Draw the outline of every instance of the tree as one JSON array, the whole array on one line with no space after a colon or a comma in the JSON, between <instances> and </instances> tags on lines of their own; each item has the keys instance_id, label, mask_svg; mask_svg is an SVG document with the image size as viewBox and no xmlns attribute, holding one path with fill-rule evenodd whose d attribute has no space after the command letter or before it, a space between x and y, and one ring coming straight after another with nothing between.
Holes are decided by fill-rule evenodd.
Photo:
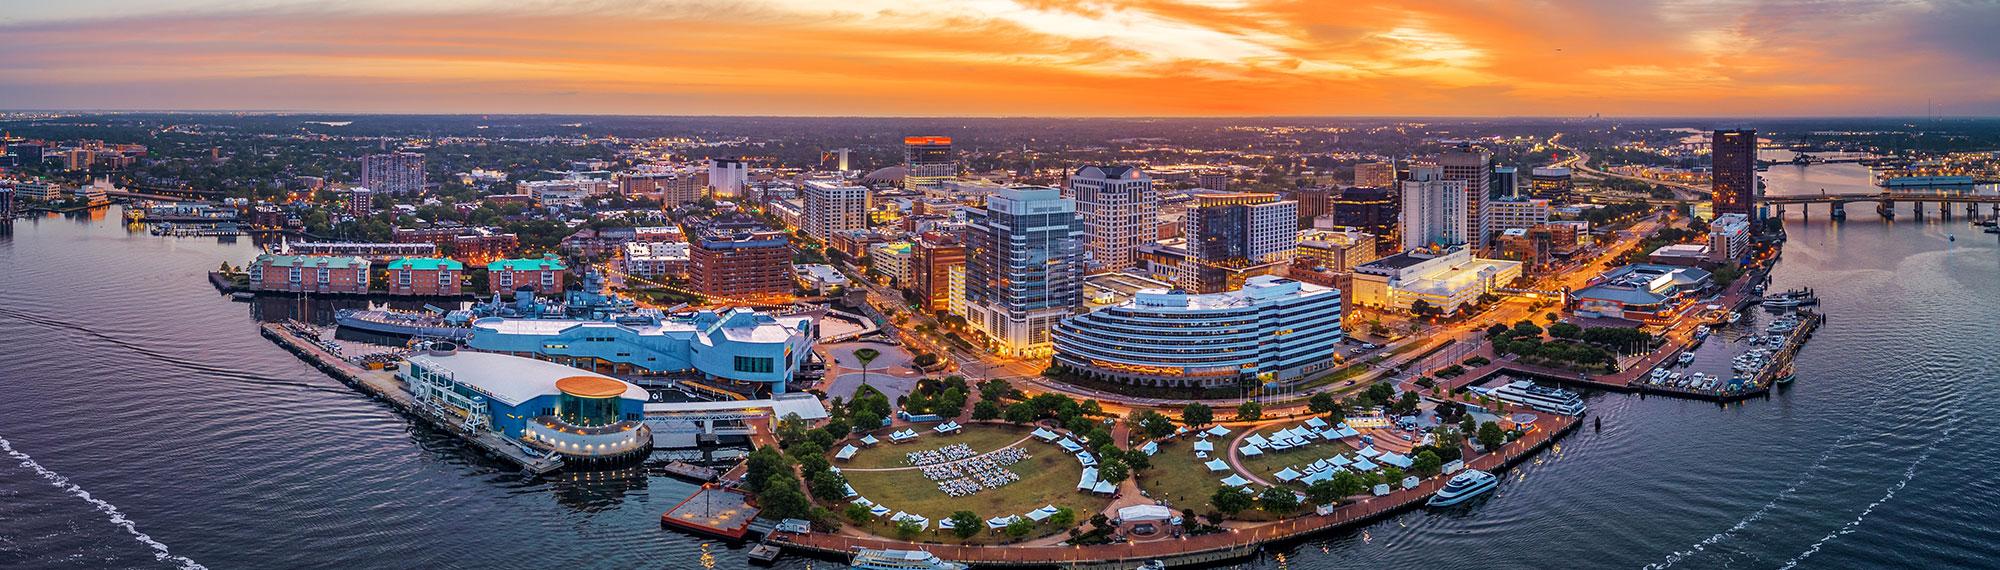
<instances>
[{"instance_id":1,"label":"tree","mask_svg":"<svg viewBox=\"0 0 2000 570\"><path fill-rule=\"evenodd\" d=\"M852 522L856 524L860 524L870 520L873 516L869 507L856 503L849 503L844 509L845 516Z\"/></svg>"},{"instance_id":2,"label":"tree","mask_svg":"<svg viewBox=\"0 0 2000 570\"><path fill-rule=\"evenodd\" d=\"M1059 507L1056 512L1049 519L1050 524L1056 527L1069 527L1075 525L1076 514L1074 510L1068 507Z\"/></svg>"},{"instance_id":3,"label":"tree","mask_svg":"<svg viewBox=\"0 0 2000 570\"><path fill-rule=\"evenodd\" d=\"M992 420L1000 418L1003 413L1003 409L991 400L982 400L974 404L972 414L973 420Z\"/></svg>"},{"instance_id":4,"label":"tree","mask_svg":"<svg viewBox=\"0 0 2000 570\"><path fill-rule=\"evenodd\" d=\"M1504 433L1496 423L1488 421L1480 424L1477 433L1477 439L1483 449L1490 451L1496 448L1503 442L1505 437Z\"/></svg>"},{"instance_id":5,"label":"tree","mask_svg":"<svg viewBox=\"0 0 2000 570\"><path fill-rule=\"evenodd\" d=\"M854 351L853 355L856 357L860 364L862 372L861 383L867 386L867 375L869 364L881 355L880 351L870 348L862 348Z\"/></svg>"},{"instance_id":6,"label":"tree","mask_svg":"<svg viewBox=\"0 0 2000 570\"><path fill-rule=\"evenodd\" d=\"M1564 323L1558 322L1550 325L1547 329L1550 335L1556 338L1565 339L1575 339L1580 336L1582 329L1577 325L1570 323Z\"/></svg>"},{"instance_id":7,"label":"tree","mask_svg":"<svg viewBox=\"0 0 2000 570\"><path fill-rule=\"evenodd\" d=\"M798 487L796 481L788 473L772 474L766 479L757 495L758 505L761 510L760 515L773 519L794 518L809 518L811 505Z\"/></svg>"},{"instance_id":8,"label":"tree","mask_svg":"<svg viewBox=\"0 0 2000 570\"><path fill-rule=\"evenodd\" d=\"M1514 324L1513 331L1515 335L1525 337L1538 337L1543 333L1543 329L1532 322L1533 321L1524 320Z\"/></svg>"},{"instance_id":9,"label":"tree","mask_svg":"<svg viewBox=\"0 0 2000 570\"><path fill-rule=\"evenodd\" d=\"M993 379L980 384L979 389L982 400L993 401L996 405L1011 396L1014 390L1006 380L998 379Z\"/></svg>"},{"instance_id":10,"label":"tree","mask_svg":"<svg viewBox=\"0 0 2000 570\"><path fill-rule=\"evenodd\" d=\"M962 413L967 397L962 389L955 387L945 389L932 403L930 409L931 413L947 418L955 418Z\"/></svg>"},{"instance_id":11,"label":"tree","mask_svg":"<svg viewBox=\"0 0 2000 570\"><path fill-rule=\"evenodd\" d=\"M1026 536L1032 532L1035 524L1032 520L1025 517L1017 517L1005 527L1004 532L1010 537L1018 539Z\"/></svg>"},{"instance_id":12,"label":"tree","mask_svg":"<svg viewBox=\"0 0 2000 570\"><path fill-rule=\"evenodd\" d=\"M1506 334L1512 330L1504 324L1495 323L1487 328L1486 331L1487 336L1491 338L1496 338Z\"/></svg>"},{"instance_id":13,"label":"tree","mask_svg":"<svg viewBox=\"0 0 2000 570\"><path fill-rule=\"evenodd\" d=\"M845 498L847 481L843 475L829 470L821 471L810 476L810 485L813 496L823 501L831 501Z\"/></svg>"},{"instance_id":14,"label":"tree","mask_svg":"<svg viewBox=\"0 0 2000 570\"><path fill-rule=\"evenodd\" d=\"M1248 492L1238 487L1220 486L1212 496L1210 502L1218 512L1229 515L1240 512L1250 507L1252 503L1252 498Z\"/></svg>"},{"instance_id":15,"label":"tree","mask_svg":"<svg viewBox=\"0 0 2000 570\"><path fill-rule=\"evenodd\" d=\"M767 445L754 450L746 459L746 471L745 480L750 491L754 493L761 492L761 485L775 475L781 475L790 476L791 461L774 446Z\"/></svg>"},{"instance_id":16,"label":"tree","mask_svg":"<svg viewBox=\"0 0 2000 570\"><path fill-rule=\"evenodd\" d=\"M1400 414L1407 415L1414 413L1417 409L1420 403L1420 396L1414 391L1405 391L1394 406L1395 411Z\"/></svg>"},{"instance_id":17,"label":"tree","mask_svg":"<svg viewBox=\"0 0 2000 570\"><path fill-rule=\"evenodd\" d=\"M1134 414L1128 423L1138 427L1140 433L1147 438L1160 438L1171 434L1176 430L1172 420L1163 415L1151 410L1142 410Z\"/></svg>"},{"instance_id":18,"label":"tree","mask_svg":"<svg viewBox=\"0 0 2000 570\"><path fill-rule=\"evenodd\" d=\"M1402 469L1394 466L1387 466L1381 469L1383 480L1397 485L1406 475Z\"/></svg>"},{"instance_id":19,"label":"tree","mask_svg":"<svg viewBox=\"0 0 2000 570\"><path fill-rule=\"evenodd\" d=\"M1362 476L1352 471L1341 471L1329 480L1337 496L1343 498L1359 494L1365 491L1367 486Z\"/></svg>"},{"instance_id":20,"label":"tree","mask_svg":"<svg viewBox=\"0 0 2000 570\"><path fill-rule=\"evenodd\" d=\"M1017 425L1029 423L1036 419L1036 414L1033 405L1027 402L1018 402L1006 408L1004 415L1006 421Z\"/></svg>"},{"instance_id":21,"label":"tree","mask_svg":"<svg viewBox=\"0 0 2000 570\"><path fill-rule=\"evenodd\" d=\"M776 434L781 446L788 447L805 439L809 424L803 420L796 414L787 413L779 422L776 430Z\"/></svg>"},{"instance_id":22,"label":"tree","mask_svg":"<svg viewBox=\"0 0 2000 570\"><path fill-rule=\"evenodd\" d=\"M1427 449L1418 453L1412 460L1412 470L1421 475L1427 477L1437 475L1441 470L1443 462L1436 452Z\"/></svg>"},{"instance_id":23,"label":"tree","mask_svg":"<svg viewBox=\"0 0 2000 570\"><path fill-rule=\"evenodd\" d=\"M905 519L896 523L895 528L895 533L901 540L908 541L915 538L921 532L922 528L913 520Z\"/></svg>"},{"instance_id":24,"label":"tree","mask_svg":"<svg viewBox=\"0 0 2000 570\"><path fill-rule=\"evenodd\" d=\"M1313 414L1326 415L1331 413L1338 409L1338 403L1332 393L1328 392L1320 392L1312 395L1309 399L1308 404L1308 408Z\"/></svg>"},{"instance_id":25,"label":"tree","mask_svg":"<svg viewBox=\"0 0 2000 570\"><path fill-rule=\"evenodd\" d=\"M1329 479L1322 479L1309 485L1305 492L1309 501L1318 505L1332 504L1343 498L1333 480Z\"/></svg>"},{"instance_id":26,"label":"tree","mask_svg":"<svg viewBox=\"0 0 2000 570\"><path fill-rule=\"evenodd\" d=\"M1238 421L1255 421L1261 419L1262 411L1262 404L1254 400L1247 400L1238 406L1235 418Z\"/></svg>"},{"instance_id":27,"label":"tree","mask_svg":"<svg viewBox=\"0 0 2000 570\"><path fill-rule=\"evenodd\" d=\"M954 526L953 533L961 539L970 538L978 533L983 526L983 521L974 512L961 510L953 513L949 518Z\"/></svg>"},{"instance_id":28,"label":"tree","mask_svg":"<svg viewBox=\"0 0 2000 570\"><path fill-rule=\"evenodd\" d=\"M1198 428L1213 423L1213 411L1209 406L1195 401L1183 407L1182 414L1182 423L1191 428Z\"/></svg>"},{"instance_id":29,"label":"tree","mask_svg":"<svg viewBox=\"0 0 2000 570\"><path fill-rule=\"evenodd\" d=\"M1258 500L1263 510L1277 514L1289 514L1297 509L1299 505L1297 498L1289 488L1283 487L1269 487L1262 492Z\"/></svg>"},{"instance_id":30,"label":"tree","mask_svg":"<svg viewBox=\"0 0 2000 570\"><path fill-rule=\"evenodd\" d=\"M1438 308L1426 300L1419 299L1412 302L1410 309L1411 314L1420 317L1428 318L1437 316L1443 314Z\"/></svg>"}]
</instances>

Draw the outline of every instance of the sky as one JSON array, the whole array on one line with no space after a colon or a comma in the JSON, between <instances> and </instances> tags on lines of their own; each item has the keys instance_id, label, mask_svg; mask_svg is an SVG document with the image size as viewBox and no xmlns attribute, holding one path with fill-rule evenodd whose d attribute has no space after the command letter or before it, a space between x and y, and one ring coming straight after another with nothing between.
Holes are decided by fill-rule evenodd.
<instances>
[{"instance_id":1,"label":"sky","mask_svg":"<svg viewBox=\"0 0 2000 570\"><path fill-rule=\"evenodd\" d=\"M2000 0L1141 0L411 0L0 0L0 109L234 110L417 113L553 113L705 115L1015 116L1675 116L2000 115Z\"/></svg>"}]
</instances>

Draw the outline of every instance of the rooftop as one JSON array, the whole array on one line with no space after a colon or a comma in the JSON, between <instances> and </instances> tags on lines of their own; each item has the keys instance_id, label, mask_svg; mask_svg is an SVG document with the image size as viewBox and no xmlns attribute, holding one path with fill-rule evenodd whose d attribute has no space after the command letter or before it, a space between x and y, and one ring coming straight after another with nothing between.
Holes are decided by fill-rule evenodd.
<instances>
[{"instance_id":1,"label":"rooftop","mask_svg":"<svg viewBox=\"0 0 2000 570\"><path fill-rule=\"evenodd\" d=\"M585 382L576 378L590 378L600 389L607 389L611 382L623 386L620 397L644 401L649 397L644 389L615 379L564 365L528 358L492 353L459 351L448 354L417 353L407 359L412 364L449 373L459 383L476 389L499 401L511 405L518 405L539 396L560 394L559 383L564 381Z\"/></svg>"}]
</instances>

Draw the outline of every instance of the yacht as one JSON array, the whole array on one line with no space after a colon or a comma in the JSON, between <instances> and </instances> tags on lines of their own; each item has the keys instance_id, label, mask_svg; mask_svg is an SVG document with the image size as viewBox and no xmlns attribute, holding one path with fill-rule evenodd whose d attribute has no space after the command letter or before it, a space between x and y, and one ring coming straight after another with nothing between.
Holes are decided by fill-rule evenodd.
<instances>
[{"instance_id":1,"label":"yacht","mask_svg":"<svg viewBox=\"0 0 2000 570\"><path fill-rule=\"evenodd\" d=\"M1687 366L1693 363L1695 359L1693 352L1684 352L1679 356L1678 361L1681 366Z\"/></svg>"},{"instance_id":2,"label":"yacht","mask_svg":"<svg viewBox=\"0 0 2000 570\"><path fill-rule=\"evenodd\" d=\"M1657 385L1668 376L1669 372L1665 367L1654 369L1651 374L1651 383Z\"/></svg>"},{"instance_id":3,"label":"yacht","mask_svg":"<svg viewBox=\"0 0 2000 570\"><path fill-rule=\"evenodd\" d=\"M856 570L966 570L968 565L943 560L928 551L916 550L877 550L857 547L850 567Z\"/></svg>"},{"instance_id":4,"label":"yacht","mask_svg":"<svg viewBox=\"0 0 2000 570\"><path fill-rule=\"evenodd\" d=\"M1428 501L1428 505L1434 507L1447 507L1463 503L1479 495L1497 488L1498 479L1493 474L1474 469L1468 469L1455 475Z\"/></svg>"},{"instance_id":5,"label":"yacht","mask_svg":"<svg viewBox=\"0 0 2000 570\"><path fill-rule=\"evenodd\" d=\"M1570 415L1582 415L1586 409L1579 395L1574 392L1553 387L1541 386L1529 380L1518 380L1492 390L1489 394L1502 400L1527 406L1540 411Z\"/></svg>"}]
</instances>

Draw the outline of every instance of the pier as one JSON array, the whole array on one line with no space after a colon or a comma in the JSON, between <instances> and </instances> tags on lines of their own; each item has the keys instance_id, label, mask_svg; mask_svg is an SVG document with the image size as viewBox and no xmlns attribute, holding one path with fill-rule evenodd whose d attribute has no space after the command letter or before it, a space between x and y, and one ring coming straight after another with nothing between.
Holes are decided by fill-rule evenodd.
<instances>
[{"instance_id":1,"label":"pier","mask_svg":"<svg viewBox=\"0 0 2000 570\"><path fill-rule=\"evenodd\" d=\"M502 459L519 466L526 473L539 476L560 470L564 465L560 458L532 453L520 445L492 432L464 429L456 418L447 418L417 404L406 388L391 373L363 368L320 345L318 339L306 336L303 325L294 323L266 323L261 325L261 334L336 379L435 427L453 433L490 456Z\"/></svg>"}]
</instances>

